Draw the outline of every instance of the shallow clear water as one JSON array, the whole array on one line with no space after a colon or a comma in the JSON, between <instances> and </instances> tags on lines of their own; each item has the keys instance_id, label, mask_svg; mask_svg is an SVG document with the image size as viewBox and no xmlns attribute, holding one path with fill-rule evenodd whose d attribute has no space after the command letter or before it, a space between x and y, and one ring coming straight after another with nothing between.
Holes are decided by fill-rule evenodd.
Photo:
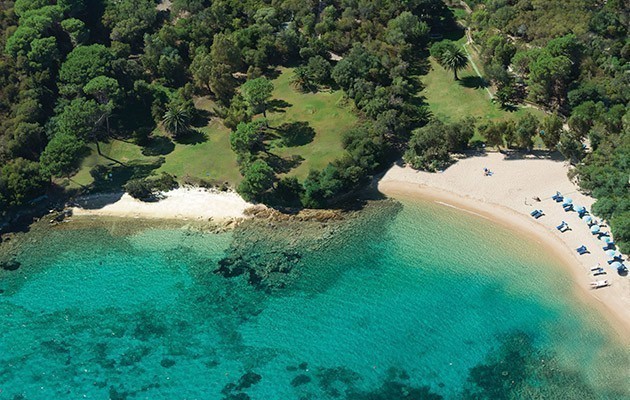
<instances>
[{"instance_id":1,"label":"shallow clear water","mask_svg":"<svg viewBox=\"0 0 630 400\"><path fill-rule=\"evenodd\" d=\"M431 203L406 203L401 211L382 210L390 215L356 225L361 228L334 239L343 245L304 255L297 280L282 290L258 290L241 277L225 278L212 272L234 239L233 234L202 234L180 229L148 229L125 235L106 228L55 230L23 244L17 257L23 266L15 272L0 272L0 307L3 322L0 328L0 398L55 399L59 398L128 399L458 399L463 398L630 399L629 350L615 341L588 302L574 297L567 274L535 243L481 219Z\"/></svg>"}]
</instances>

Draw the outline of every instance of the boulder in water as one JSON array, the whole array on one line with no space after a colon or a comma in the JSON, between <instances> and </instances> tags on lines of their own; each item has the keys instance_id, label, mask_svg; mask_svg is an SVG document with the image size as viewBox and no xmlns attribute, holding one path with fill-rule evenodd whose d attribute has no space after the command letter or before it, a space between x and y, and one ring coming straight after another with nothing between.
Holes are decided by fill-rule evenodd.
<instances>
[{"instance_id":1,"label":"boulder in water","mask_svg":"<svg viewBox=\"0 0 630 400\"><path fill-rule=\"evenodd\" d=\"M14 271L20 268L21 265L19 261L14 260L10 260L8 261L1 261L0 264L0 268L1 268L8 271Z\"/></svg>"}]
</instances>

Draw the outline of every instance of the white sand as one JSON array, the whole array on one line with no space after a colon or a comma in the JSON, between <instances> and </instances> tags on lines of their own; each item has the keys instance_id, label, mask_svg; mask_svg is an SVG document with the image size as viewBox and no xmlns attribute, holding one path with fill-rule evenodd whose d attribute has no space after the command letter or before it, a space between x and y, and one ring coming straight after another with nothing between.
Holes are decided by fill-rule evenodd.
<instances>
[{"instance_id":1,"label":"white sand","mask_svg":"<svg viewBox=\"0 0 630 400\"><path fill-rule=\"evenodd\" d=\"M552 200L551 196L559 191L566 197L571 197L575 206L585 206L589 211L595 199L578 192L578 188L567 176L568 166L565 162L533 157L508 159L501 153L488 153L482 156L469 157L461 160L443 172L431 173L416 171L408 167L395 166L387 172L378 185L380 191L391 196L419 196L447 206L456 207L496 221L516 227L520 231L528 234L543 247L552 251L559 256L574 278L578 292L590 294L591 303L596 305L621 335L630 333L630 276L622 277L606 263L609 258L602 248L604 243L591 233L586 223L578 218L577 212L565 212L560 204ZM591 281L607 278L612 286L595 290L588 289ZM589 268L598 263L607 271L606 275L592 276ZM546 214L537 221L528 214L535 209L541 209ZM561 234L556 228L564 220L573 229ZM574 250L584 244L591 253L580 257ZM483 168L488 168L493 172L493 176L484 176ZM532 197L539 197L541 202L534 201ZM609 227L603 227L601 231L609 231Z\"/></svg>"},{"instance_id":2,"label":"white sand","mask_svg":"<svg viewBox=\"0 0 630 400\"><path fill-rule=\"evenodd\" d=\"M200 220L224 221L234 219L246 218L244 211L254 205L247 202L234 192L224 192L199 188L186 187L164 192L161 200L153 202L143 202L133 198L127 194L107 194L87 196L75 201L79 206L73 208L73 215L129 217L134 218Z\"/></svg>"}]
</instances>

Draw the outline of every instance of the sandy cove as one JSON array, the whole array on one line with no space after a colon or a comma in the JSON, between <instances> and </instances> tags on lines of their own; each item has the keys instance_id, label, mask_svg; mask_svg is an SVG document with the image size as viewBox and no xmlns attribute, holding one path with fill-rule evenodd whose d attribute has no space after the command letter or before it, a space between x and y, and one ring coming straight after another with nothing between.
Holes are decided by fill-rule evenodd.
<instances>
[{"instance_id":1,"label":"sandy cove","mask_svg":"<svg viewBox=\"0 0 630 400\"><path fill-rule=\"evenodd\" d=\"M559 257L564 265L574 278L578 294L587 294L596 300L598 309L608 317L616 331L627 341L630 330L630 276L622 277L607 264L608 257L602 248L604 243L591 233L586 223L578 218L577 212L564 212L561 203L557 203L550 197L558 191L571 198L576 206L585 206L589 211L595 199L578 192L578 187L567 177L568 165L561 161L531 156L507 157L500 153L488 153L463 159L442 172L432 173L417 171L409 167L393 166L383 177L378 184L379 191L392 197L419 197L450 207L454 207L517 229L529 236L546 249ZM608 279L612 286L595 290L589 289L589 283L599 279ZM607 271L606 275L592 276L590 268L598 263ZM565 220L572 230L561 234L555 227ZM545 215L537 220L529 216L533 209L541 209ZM579 256L575 249L584 244L591 253ZM490 176L484 176L484 167L494 173ZM535 201L533 197L539 197L541 201ZM610 231L606 226L602 231Z\"/></svg>"},{"instance_id":2,"label":"sandy cove","mask_svg":"<svg viewBox=\"0 0 630 400\"><path fill-rule=\"evenodd\" d=\"M91 195L74 200L73 215L80 216L107 216L133 218L162 219L198 220L220 222L230 220L245 218L245 210L255 205L247 202L235 192L225 192L201 188L183 187L162 193L163 198L158 201L145 202L132 198L128 193Z\"/></svg>"}]
</instances>

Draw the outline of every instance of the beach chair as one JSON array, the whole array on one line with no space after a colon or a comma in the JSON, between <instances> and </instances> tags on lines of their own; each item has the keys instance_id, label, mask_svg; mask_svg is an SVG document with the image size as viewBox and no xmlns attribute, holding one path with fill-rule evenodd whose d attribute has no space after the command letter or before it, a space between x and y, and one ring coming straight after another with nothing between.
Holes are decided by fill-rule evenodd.
<instances>
[{"instance_id":1,"label":"beach chair","mask_svg":"<svg viewBox=\"0 0 630 400\"><path fill-rule=\"evenodd\" d=\"M616 248L614 242L610 242L606 244L606 245L602 247L604 251L609 250L615 250Z\"/></svg>"},{"instance_id":2,"label":"beach chair","mask_svg":"<svg viewBox=\"0 0 630 400\"><path fill-rule=\"evenodd\" d=\"M588 250L586 247L587 246L582 245L582 246L576 249L579 255L583 255L590 252Z\"/></svg>"},{"instance_id":3,"label":"beach chair","mask_svg":"<svg viewBox=\"0 0 630 400\"><path fill-rule=\"evenodd\" d=\"M563 208L565 212L573 211L573 205L571 204L566 204L568 205L564 205Z\"/></svg>"},{"instance_id":4,"label":"beach chair","mask_svg":"<svg viewBox=\"0 0 630 400\"><path fill-rule=\"evenodd\" d=\"M533 216L537 215L540 211L538 210L532 210L534 211L530 212L530 215Z\"/></svg>"},{"instance_id":5,"label":"beach chair","mask_svg":"<svg viewBox=\"0 0 630 400\"><path fill-rule=\"evenodd\" d=\"M563 222L563 223L557 226L556 228L561 231L562 231L562 230L566 225L567 224Z\"/></svg>"},{"instance_id":6,"label":"beach chair","mask_svg":"<svg viewBox=\"0 0 630 400\"><path fill-rule=\"evenodd\" d=\"M551 197L553 200L558 201L558 198L562 198L562 196L560 192L556 192L556 194ZM560 201L562 201L561 199Z\"/></svg>"},{"instance_id":7,"label":"beach chair","mask_svg":"<svg viewBox=\"0 0 630 400\"><path fill-rule=\"evenodd\" d=\"M610 265L614 263L615 262L622 262L624 261L622 257L620 256L616 256L606 262Z\"/></svg>"}]
</instances>

